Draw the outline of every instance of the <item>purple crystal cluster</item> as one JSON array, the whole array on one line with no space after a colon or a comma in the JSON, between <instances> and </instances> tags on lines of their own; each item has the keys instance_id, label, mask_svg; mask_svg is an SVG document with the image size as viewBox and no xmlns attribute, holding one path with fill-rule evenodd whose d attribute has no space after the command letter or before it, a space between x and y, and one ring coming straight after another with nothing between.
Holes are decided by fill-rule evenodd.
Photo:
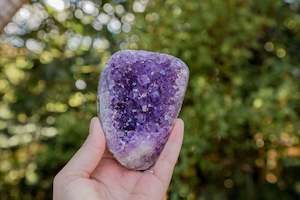
<instances>
[{"instance_id":1,"label":"purple crystal cluster","mask_svg":"<svg viewBox=\"0 0 300 200\"><path fill-rule=\"evenodd\" d=\"M165 54L143 51L126 50L115 53L109 61L102 72L99 83L98 94L98 104L100 120L106 137L108 148L114 156L121 164L130 169L141 170L145 170L149 168L154 164L161 152L168 138L173 125L174 120L177 116L181 107L187 85L189 75L189 71L186 65L178 58Z\"/></svg>"}]
</instances>

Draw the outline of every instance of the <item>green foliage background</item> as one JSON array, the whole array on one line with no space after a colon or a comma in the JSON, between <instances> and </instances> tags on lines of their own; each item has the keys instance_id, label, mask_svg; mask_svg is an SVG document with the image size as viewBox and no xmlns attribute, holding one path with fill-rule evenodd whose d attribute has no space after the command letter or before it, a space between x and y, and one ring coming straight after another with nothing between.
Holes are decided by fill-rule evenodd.
<instances>
[{"instance_id":1,"label":"green foliage background","mask_svg":"<svg viewBox=\"0 0 300 200\"><path fill-rule=\"evenodd\" d=\"M169 199L209 200L234 199L300 199L300 53L300 2L296 0L285 1L277 0L201 0L182 1L178 0L153 0L148 3L144 12L139 12L135 5L146 1L98 1L94 1L102 13L106 2L110 2L116 12L117 5L122 5L126 12L114 14L118 20L130 12L129 19L134 12L134 22L128 22L132 27L130 32L113 33L106 28L95 30L92 25L95 16L86 14L81 17L74 17L76 7L70 7L64 11L66 18L42 2L33 1L30 6L41 6L47 14L47 18L41 24L38 29L28 31L24 34L5 34L0 45L0 179L0 199L51 199L53 177L78 148L86 136L89 119L96 114L96 94L99 72L111 54L120 49L143 49L168 53L183 59L190 68L190 81L181 115L185 122L186 131L183 148L168 194ZM5 43L8 37L13 36L23 40L34 39L44 44L42 51L33 52L23 47L17 48ZM110 45L96 48L83 42L75 48L68 48L68 42L73 35L86 36L93 41L98 37ZM84 80L87 87L81 90L75 87L76 80Z\"/></svg>"}]
</instances>

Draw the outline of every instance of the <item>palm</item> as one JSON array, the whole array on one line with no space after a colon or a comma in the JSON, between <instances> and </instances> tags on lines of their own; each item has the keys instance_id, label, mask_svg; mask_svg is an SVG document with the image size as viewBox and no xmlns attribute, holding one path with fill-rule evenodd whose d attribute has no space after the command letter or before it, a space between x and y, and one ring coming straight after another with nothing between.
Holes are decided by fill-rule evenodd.
<instances>
[{"instance_id":1,"label":"palm","mask_svg":"<svg viewBox=\"0 0 300 200\"><path fill-rule=\"evenodd\" d=\"M159 199L159 197L163 195L165 191L162 190L162 182L153 174L149 172L148 173L136 171L129 170L123 167L119 164L110 156L105 156L92 174L90 180L98 190L95 192L97 192L106 199L123 200L128 199L132 200L155 199Z\"/></svg>"},{"instance_id":2,"label":"palm","mask_svg":"<svg viewBox=\"0 0 300 200\"><path fill-rule=\"evenodd\" d=\"M122 166L115 160L111 154L106 151L101 158L93 168L88 163L92 162L91 157L83 159L79 162L77 157L81 157L81 154L91 155L91 154L95 153L95 159L98 148L94 141L96 141L100 138L94 138L90 140L94 145L89 144L89 149L81 150L76 154L60 173L65 175L58 175L56 183L54 183L54 190L59 190L59 188L63 187L63 191L59 193L54 191L54 200L66 200L70 199L75 200L85 198L91 200L103 199L108 200L158 200L162 199L167 190L180 148L182 137L180 140L180 136L173 132L166 146L159 159L153 168L154 173L147 171L143 172L139 171L129 170ZM79 163L83 163L81 167L73 166ZM87 149L87 144L82 146ZM99 135L94 135L95 137L99 137Z\"/></svg>"}]
</instances>

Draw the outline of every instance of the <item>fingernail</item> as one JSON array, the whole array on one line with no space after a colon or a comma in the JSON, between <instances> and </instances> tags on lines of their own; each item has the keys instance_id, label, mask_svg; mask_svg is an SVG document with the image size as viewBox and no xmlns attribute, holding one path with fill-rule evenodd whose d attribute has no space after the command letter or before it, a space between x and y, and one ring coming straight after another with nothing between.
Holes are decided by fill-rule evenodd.
<instances>
[{"instance_id":1,"label":"fingernail","mask_svg":"<svg viewBox=\"0 0 300 200\"><path fill-rule=\"evenodd\" d=\"M95 128L97 121L95 120L99 120L95 117L93 117L90 123L90 135L95 129Z\"/></svg>"}]
</instances>

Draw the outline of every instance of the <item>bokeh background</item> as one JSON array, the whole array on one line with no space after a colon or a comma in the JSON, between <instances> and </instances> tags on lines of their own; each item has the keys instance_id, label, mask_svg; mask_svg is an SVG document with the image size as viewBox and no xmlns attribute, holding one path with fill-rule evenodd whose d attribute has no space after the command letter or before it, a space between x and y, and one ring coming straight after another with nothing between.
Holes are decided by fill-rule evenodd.
<instances>
[{"instance_id":1,"label":"bokeh background","mask_svg":"<svg viewBox=\"0 0 300 200\"><path fill-rule=\"evenodd\" d=\"M32 0L21 7L4 29L0 38L0 200L31 200L52 199L52 185L53 177L79 147L87 135L89 121L96 113L96 92L99 73L112 53L121 49L144 49L172 54L184 60L190 68L190 80L181 115L185 122L186 130L182 152L167 196L172 200L186 199L191 200L218 200L241 199L245 200L262 199L270 200L279 199L300 199L300 4L299 0L116 0L109 1L102 0Z\"/></svg>"}]
</instances>

